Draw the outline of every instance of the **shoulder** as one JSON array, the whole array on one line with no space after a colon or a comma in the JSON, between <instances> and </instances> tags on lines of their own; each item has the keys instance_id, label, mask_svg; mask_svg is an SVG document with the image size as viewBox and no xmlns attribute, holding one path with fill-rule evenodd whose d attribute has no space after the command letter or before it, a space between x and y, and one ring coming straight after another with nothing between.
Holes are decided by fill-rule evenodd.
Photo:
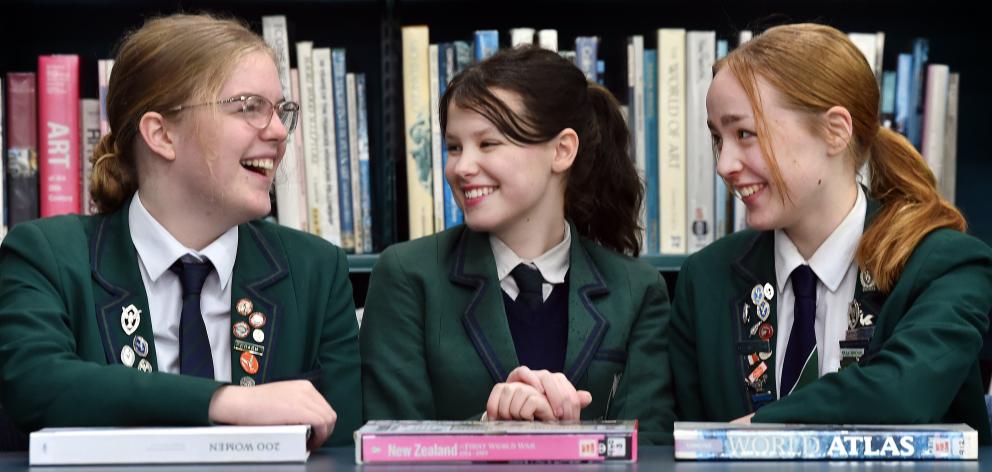
<instances>
[{"instance_id":1,"label":"shoulder","mask_svg":"<svg viewBox=\"0 0 992 472\"><path fill-rule=\"evenodd\" d=\"M291 266L307 265L337 263L339 259L347 257L344 251L339 247L318 236L263 220L254 220L243 226L239 230L251 232L250 236L260 240L259 244L274 245L270 249L280 252L285 255Z\"/></svg>"},{"instance_id":2,"label":"shoulder","mask_svg":"<svg viewBox=\"0 0 992 472\"><path fill-rule=\"evenodd\" d=\"M704 267L708 269L719 268L729 268L733 262L749 251L763 238L771 238L772 234L768 232L761 232L749 229L733 233L716 240L699 251L688 256L682 266L682 270L692 270Z\"/></svg>"},{"instance_id":3,"label":"shoulder","mask_svg":"<svg viewBox=\"0 0 992 472\"><path fill-rule=\"evenodd\" d=\"M580 237L579 241L594 266L605 279L610 282L621 282L628 285L634 292L636 287L644 288L656 285L664 286L664 282L658 269L643 260L605 247L585 237Z\"/></svg>"},{"instance_id":4,"label":"shoulder","mask_svg":"<svg viewBox=\"0 0 992 472\"><path fill-rule=\"evenodd\" d=\"M401 268L406 271L427 271L441 267L446 267L450 259L454 258L463 235L468 231L465 226L460 225L441 232L412 240L391 245L382 252L373 272L388 269L396 270Z\"/></svg>"},{"instance_id":5,"label":"shoulder","mask_svg":"<svg viewBox=\"0 0 992 472\"><path fill-rule=\"evenodd\" d=\"M52 251L69 250L67 251L85 250L89 240L100 220L105 217L99 216L64 215L32 220L20 223L11 230L3 241L4 248L13 249L26 249L31 252L40 249L39 245L51 248Z\"/></svg>"},{"instance_id":6,"label":"shoulder","mask_svg":"<svg viewBox=\"0 0 992 472\"><path fill-rule=\"evenodd\" d=\"M953 229L942 228L932 231L918 243L907 261L904 273L908 273L916 269L922 270L929 269L945 270L958 266L969 264L981 264L987 266L992 265L992 249L984 242L974 237Z\"/></svg>"}]
</instances>

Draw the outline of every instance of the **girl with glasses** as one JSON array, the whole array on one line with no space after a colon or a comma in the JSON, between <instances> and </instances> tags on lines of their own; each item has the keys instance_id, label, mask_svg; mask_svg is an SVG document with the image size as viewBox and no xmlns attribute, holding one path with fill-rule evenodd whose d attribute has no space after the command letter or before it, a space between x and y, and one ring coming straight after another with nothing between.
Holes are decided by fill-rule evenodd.
<instances>
[{"instance_id":1,"label":"girl with glasses","mask_svg":"<svg viewBox=\"0 0 992 472\"><path fill-rule=\"evenodd\" d=\"M361 409L357 325L344 251L318 238L258 220L270 212L269 192L300 109L282 93L273 52L258 35L236 22L203 15L176 15L152 20L125 38L117 55L106 101L111 132L102 138L93 155L92 196L99 209L98 216L64 216L22 223L7 236L0 251L0 397L8 414L25 432L49 426L238 424L243 425L310 424L314 430L308 446L351 443L351 432L360 425Z\"/></svg>"}]
</instances>

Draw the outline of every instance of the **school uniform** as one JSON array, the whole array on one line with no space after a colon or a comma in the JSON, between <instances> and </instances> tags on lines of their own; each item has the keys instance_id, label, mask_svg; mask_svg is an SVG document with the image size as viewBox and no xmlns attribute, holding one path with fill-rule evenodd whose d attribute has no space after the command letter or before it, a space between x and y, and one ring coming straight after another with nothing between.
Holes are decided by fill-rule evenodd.
<instances>
[{"instance_id":1,"label":"school uniform","mask_svg":"<svg viewBox=\"0 0 992 472\"><path fill-rule=\"evenodd\" d=\"M337 423L328 445L352 443L352 431L361 425L361 398L356 319L346 257L342 250L310 235L258 220L243 224L219 239L220 248L211 253L212 245L196 256L206 256L216 272L204 281L203 316L211 345L214 378L178 374L178 346L159 312L174 303L159 293L147 294L145 287L177 282L148 247L139 253L132 238L149 221L143 220L137 231L129 223L132 205L125 205L114 213L92 217L71 215L21 223L10 232L0 248L0 390L0 401L13 420L26 431L51 426L207 425L210 398L225 383L248 386L299 378L312 381L337 413ZM141 235L138 245L147 244L148 235ZM253 405L261 412L267 405Z\"/></svg>"},{"instance_id":2,"label":"school uniform","mask_svg":"<svg viewBox=\"0 0 992 472\"><path fill-rule=\"evenodd\" d=\"M819 378L790 392L784 390L782 372L787 343L780 337L792 335L791 322L779 323L780 312L795 300L795 285L781 280L796 264L779 235L774 231L743 231L724 238L688 258L681 269L674 298L671 358L679 420L691 421L728 421L756 412L753 422L878 424L965 423L978 430L982 443L989 443L989 426L977 358L992 306L992 250L985 243L955 230L941 229L931 232L917 245L892 290L885 295L875 288L870 275L851 262L861 233L841 237L848 220L820 247L836 248L810 258L809 266L819 279L816 298L830 305L824 320L817 302L817 349L820 357ZM853 210L850 216L865 230L879 207L875 200L860 204L862 219ZM767 319L758 318L758 304L766 303Z\"/></svg>"},{"instance_id":3,"label":"school uniform","mask_svg":"<svg viewBox=\"0 0 992 472\"><path fill-rule=\"evenodd\" d=\"M420 419L453 420L478 419L485 410L491 390L521 364L520 355L556 362L550 355L527 353L528 347L514 343L532 333L514 327L512 302L520 302L520 294L503 282L508 263L497 263L490 235L459 226L440 233L389 247L380 257L372 274L360 336L366 419ZM592 393L592 403L580 413L582 419L639 419L639 440L648 443L671 442L672 406L667 356L668 295L659 272L647 264L604 248L570 230L565 279L542 293L546 305L560 295L564 318L562 372L576 388ZM553 263L541 267L540 261L535 265L543 272L555 272Z\"/></svg>"}]
</instances>

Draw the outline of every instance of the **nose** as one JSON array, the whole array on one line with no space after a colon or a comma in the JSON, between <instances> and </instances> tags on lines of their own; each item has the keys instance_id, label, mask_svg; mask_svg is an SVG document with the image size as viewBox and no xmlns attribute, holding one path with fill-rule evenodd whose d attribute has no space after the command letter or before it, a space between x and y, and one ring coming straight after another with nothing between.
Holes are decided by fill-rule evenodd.
<instances>
[{"instance_id":1,"label":"nose","mask_svg":"<svg viewBox=\"0 0 992 472\"><path fill-rule=\"evenodd\" d=\"M717 173L726 180L730 181L734 175L740 172L743 167L741 160L741 153L732 145L724 145L720 150L714 149Z\"/></svg>"},{"instance_id":2,"label":"nose","mask_svg":"<svg viewBox=\"0 0 992 472\"><path fill-rule=\"evenodd\" d=\"M283 123L278 114L274 112L271 116L268 126L263 130L263 137L267 140L275 140L279 142L285 141L289 135L287 127Z\"/></svg>"},{"instance_id":3,"label":"nose","mask_svg":"<svg viewBox=\"0 0 992 472\"><path fill-rule=\"evenodd\" d=\"M449 164L451 164L454 175L458 178L464 179L476 175L479 171L476 153L464 147L458 157L453 159L449 156Z\"/></svg>"}]
</instances>

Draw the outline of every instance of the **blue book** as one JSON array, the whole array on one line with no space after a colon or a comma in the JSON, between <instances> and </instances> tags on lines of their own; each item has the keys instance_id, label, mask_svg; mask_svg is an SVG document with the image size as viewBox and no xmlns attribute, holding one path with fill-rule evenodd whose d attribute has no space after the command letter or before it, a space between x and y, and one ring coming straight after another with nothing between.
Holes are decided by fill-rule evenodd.
<instances>
[{"instance_id":1,"label":"blue book","mask_svg":"<svg viewBox=\"0 0 992 472\"><path fill-rule=\"evenodd\" d=\"M596 82L600 85L604 85L605 71L605 61L597 58L596 65L596 69L597 77Z\"/></svg>"},{"instance_id":2,"label":"blue book","mask_svg":"<svg viewBox=\"0 0 992 472\"><path fill-rule=\"evenodd\" d=\"M361 219L364 230L362 241L356 241L356 248L360 246L364 254L373 253L372 234L371 189L370 177L369 144L365 74L359 72L355 77L357 125L360 185L362 214Z\"/></svg>"},{"instance_id":3,"label":"blue book","mask_svg":"<svg viewBox=\"0 0 992 472\"><path fill-rule=\"evenodd\" d=\"M891 128L893 124L892 121L894 116L896 87L896 72L892 71L883 71L881 95L881 113L884 126Z\"/></svg>"},{"instance_id":4,"label":"blue book","mask_svg":"<svg viewBox=\"0 0 992 472\"><path fill-rule=\"evenodd\" d=\"M716 59L718 60L724 58L728 53L728 40L718 40L716 46L717 47L716 54Z\"/></svg>"},{"instance_id":5,"label":"blue book","mask_svg":"<svg viewBox=\"0 0 992 472\"><path fill-rule=\"evenodd\" d=\"M598 44L599 38L594 36L580 36L575 38L575 63L585 75L588 81L593 82L597 82L598 76L596 67L596 63L598 58Z\"/></svg>"},{"instance_id":6,"label":"blue book","mask_svg":"<svg viewBox=\"0 0 992 472\"><path fill-rule=\"evenodd\" d=\"M453 77L456 66L456 47L454 43L439 43L438 63L439 78L438 76L439 97L444 95L448 84ZM462 222L462 216L449 184L445 180L443 187L444 226L446 229L456 226ZM445 139L442 133L441 140L441 153L442 167L446 166L448 158L448 152Z\"/></svg>"},{"instance_id":7,"label":"blue book","mask_svg":"<svg viewBox=\"0 0 992 472\"><path fill-rule=\"evenodd\" d=\"M643 72L644 92L643 96L645 147L645 179L646 193L645 200L646 216L646 254L658 254L660 250L660 229L658 167L658 108L657 85L657 51L653 49L644 49Z\"/></svg>"},{"instance_id":8,"label":"blue book","mask_svg":"<svg viewBox=\"0 0 992 472\"><path fill-rule=\"evenodd\" d=\"M731 226L733 209L731 197L727 189L725 180L714 170L715 188L714 200L715 210L714 214L715 228L714 238L718 239L732 232ZM717 40L716 60L720 60L728 54L728 40Z\"/></svg>"},{"instance_id":9,"label":"blue book","mask_svg":"<svg viewBox=\"0 0 992 472\"><path fill-rule=\"evenodd\" d=\"M338 190L342 248L349 252L353 252L355 247L354 218L352 206L350 154L348 132L347 96L346 85L346 62L345 49L335 48L332 52L332 80L334 103L334 121L338 170Z\"/></svg>"},{"instance_id":10,"label":"blue book","mask_svg":"<svg viewBox=\"0 0 992 472\"><path fill-rule=\"evenodd\" d=\"M497 30L477 30L474 35L475 41L474 45L475 59L476 62L480 62L496 53L499 47L499 35Z\"/></svg>"},{"instance_id":11,"label":"blue book","mask_svg":"<svg viewBox=\"0 0 992 472\"><path fill-rule=\"evenodd\" d=\"M918 38L913 42L912 64L909 102L907 128L906 136L917 149L921 149L922 139L924 98L924 83L929 51L929 41L924 38Z\"/></svg>"},{"instance_id":12,"label":"blue book","mask_svg":"<svg viewBox=\"0 0 992 472\"><path fill-rule=\"evenodd\" d=\"M894 108L894 130L904 135L907 134L908 123L910 112L911 74L913 58L911 54L899 54L898 58L896 74L896 86Z\"/></svg>"},{"instance_id":13,"label":"blue book","mask_svg":"<svg viewBox=\"0 0 992 472\"><path fill-rule=\"evenodd\" d=\"M845 425L755 424L742 425L726 423L674 422L675 456L677 460L929 460L978 460L978 432L965 424L900 425Z\"/></svg>"},{"instance_id":14,"label":"blue book","mask_svg":"<svg viewBox=\"0 0 992 472\"><path fill-rule=\"evenodd\" d=\"M456 75L472 64L472 47L465 41L454 41L455 55L455 66L454 75ZM452 77L448 80L452 79L455 77Z\"/></svg>"}]
</instances>

